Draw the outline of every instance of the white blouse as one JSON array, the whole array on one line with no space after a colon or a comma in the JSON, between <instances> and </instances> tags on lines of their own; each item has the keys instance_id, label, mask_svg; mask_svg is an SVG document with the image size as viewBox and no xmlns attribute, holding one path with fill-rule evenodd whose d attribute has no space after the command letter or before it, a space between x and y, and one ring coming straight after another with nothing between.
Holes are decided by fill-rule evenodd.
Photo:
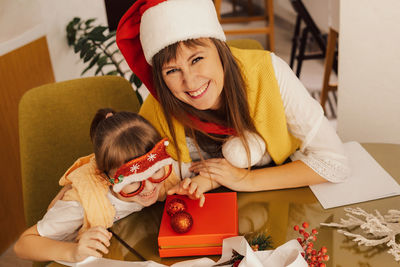
<instances>
[{"instance_id":1,"label":"white blouse","mask_svg":"<svg viewBox=\"0 0 400 267\"><path fill-rule=\"evenodd\" d=\"M271 53L272 61L284 106L288 128L292 135L302 141L301 148L290 157L292 161L299 160L303 162L321 176L331 182L343 182L348 176L350 171L347 158L345 155L343 144L336 132L328 121L324 114L322 107L309 93L294 73L287 63L273 53Z\"/></svg>"},{"instance_id":2,"label":"white blouse","mask_svg":"<svg viewBox=\"0 0 400 267\"><path fill-rule=\"evenodd\" d=\"M42 219L37 224L37 229L40 235L55 240L73 241L77 237L78 231L83 224L84 214L84 210L80 203L76 201L68 201L58 200L53 207L48 210ZM134 212L140 211L143 207L142 205L136 202L129 202L120 200L109 191L107 197L115 208L116 212L114 219L114 222L125 217Z\"/></svg>"},{"instance_id":3,"label":"white blouse","mask_svg":"<svg viewBox=\"0 0 400 267\"><path fill-rule=\"evenodd\" d=\"M335 183L344 181L350 173L347 157L345 155L343 145L335 131L325 116L321 106L309 93L288 65L280 58L273 53L271 53L272 62L282 99L288 128L292 135L301 140L301 148L289 157L293 161L300 160L325 179ZM196 148L190 138L186 138L187 143L191 158L195 161L200 159ZM208 158L207 154L201 151L204 158ZM269 155L264 157L270 159ZM264 164L268 163L267 160Z\"/></svg>"}]
</instances>

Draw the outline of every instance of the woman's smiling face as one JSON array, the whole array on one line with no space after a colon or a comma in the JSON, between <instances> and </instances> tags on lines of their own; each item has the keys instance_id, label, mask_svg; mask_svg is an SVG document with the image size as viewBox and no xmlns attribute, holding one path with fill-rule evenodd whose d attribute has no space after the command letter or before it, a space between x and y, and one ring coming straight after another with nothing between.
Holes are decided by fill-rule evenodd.
<instances>
[{"instance_id":1,"label":"woman's smiling face","mask_svg":"<svg viewBox=\"0 0 400 267\"><path fill-rule=\"evenodd\" d=\"M217 49L214 44L210 39L202 39L204 45L200 46L187 47L181 43L177 52L176 58L165 64L162 69L162 76L165 83L175 97L184 102L199 110L218 109L221 101L221 93L223 89L224 77L224 73L221 61Z\"/></svg>"}]
</instances>

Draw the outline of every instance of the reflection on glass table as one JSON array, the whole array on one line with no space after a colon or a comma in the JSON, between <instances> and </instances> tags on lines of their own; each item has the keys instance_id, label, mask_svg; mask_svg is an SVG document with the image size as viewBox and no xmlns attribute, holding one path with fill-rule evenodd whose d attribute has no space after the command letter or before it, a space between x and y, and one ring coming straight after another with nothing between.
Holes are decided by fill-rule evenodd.
<instances>
[{"instance_id":1,"label":"reflection on glass table","mask_svg":"<svg viewBox=\"0 0 400 267\"><path fill-rule=\"evenodd\" d=\"M317 240L314 245L318 249L323 246L327 247L330 258L326 265L336 267L357 266L361 267L400 266L395 261L393 256L387 253L387 247L369 247L359 246L348 238L337 232L335 228L320 226L319 223L339 222L340 218L346 218L343 207L339 207L325 210L320 204L308 187L301 188L247 193L242 192L238 193L238 208L239 234L243 235L253 232L263 232L271 236L274 248L279 246L291 239L296 239L300 235L292 229L294 225L307 221L311 227L318 230ZM111 252L105 257L125 261L152 260L167 265L177 262L199 257L160 258L158 254L157 236L162 214L164 203L160 202L118 221L111 229L129 246L129 250L113 237ZM363 146L388 173L400 184L400 166L398 162L400 155L400 145L386 144L363 144ZM350 207L359 207L371 213L376 209L385 215L389 209L400 209L400 196L386 198L347 206ZM218 255L209 257L215 261L219 259ZM226 191L226 189L218 189L217 191Z\"/></svg>"}]
</instances>

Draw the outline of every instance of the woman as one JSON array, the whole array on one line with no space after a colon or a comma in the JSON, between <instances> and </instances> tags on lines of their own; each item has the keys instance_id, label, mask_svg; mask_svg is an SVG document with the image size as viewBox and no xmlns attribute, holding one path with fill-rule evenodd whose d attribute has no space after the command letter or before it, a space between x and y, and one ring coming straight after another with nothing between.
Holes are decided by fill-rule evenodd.
<instances>
[{"instance_id":1,"label":"woman","mask_svg":"<svg viewBox=\"0 0 400 267\"><path fill-rule=\"evenodd\" d=\"M223 185L237 191L257 191L296 187L326 182L340 182L346 179L349 171L342 143L323 114L322 108L311 96L283 60L268 51L248 50L229 48L211 0L138 0L121 19L117 32L117 43L130 67L144 83L151 93L142 106L140 113L155 126L160 133L174 142L169 153L182 164L183 174L186 166L191 166L189 170L199 174L193 178L205 191ZM246 164L232 164L236 158L245 155ZM266 166L258 169L245 169L255 163ZM262 158L256 156L255 150L262 152ZM191 161L203 159L192 164ZM212 184L206 181L212 179Z\"/></svg>"}]
</instances>

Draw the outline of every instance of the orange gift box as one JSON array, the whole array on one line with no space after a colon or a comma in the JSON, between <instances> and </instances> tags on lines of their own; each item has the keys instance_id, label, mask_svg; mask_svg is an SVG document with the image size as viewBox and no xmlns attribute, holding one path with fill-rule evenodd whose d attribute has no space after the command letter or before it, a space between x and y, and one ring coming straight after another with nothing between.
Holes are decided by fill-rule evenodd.
<instances>
[{"instance_id":1,"label":"orange gift box","mask_svg":"<svg viewBox=\"0 0 400 267\"><path fill-rule=\"evenodd\" d=\"M167 196L166 203L172 199L177 198L184 200L187 205L187 212L190 213L193 219L193 224L191 230L183 234L176 233L172 228L170 222L170 216L167 214L165 206L163 212L158 239L159 251L160 257L173 257L186 256L209 255L218 255L222 254L222 245L223 239L238 235L238 224L237 201L236 192L228 192L226 193L211 193L205 194L205 203L203 207L199 207L199 201L190 199L186 196L177 195Z\"/></svg>"}]
</instances>

